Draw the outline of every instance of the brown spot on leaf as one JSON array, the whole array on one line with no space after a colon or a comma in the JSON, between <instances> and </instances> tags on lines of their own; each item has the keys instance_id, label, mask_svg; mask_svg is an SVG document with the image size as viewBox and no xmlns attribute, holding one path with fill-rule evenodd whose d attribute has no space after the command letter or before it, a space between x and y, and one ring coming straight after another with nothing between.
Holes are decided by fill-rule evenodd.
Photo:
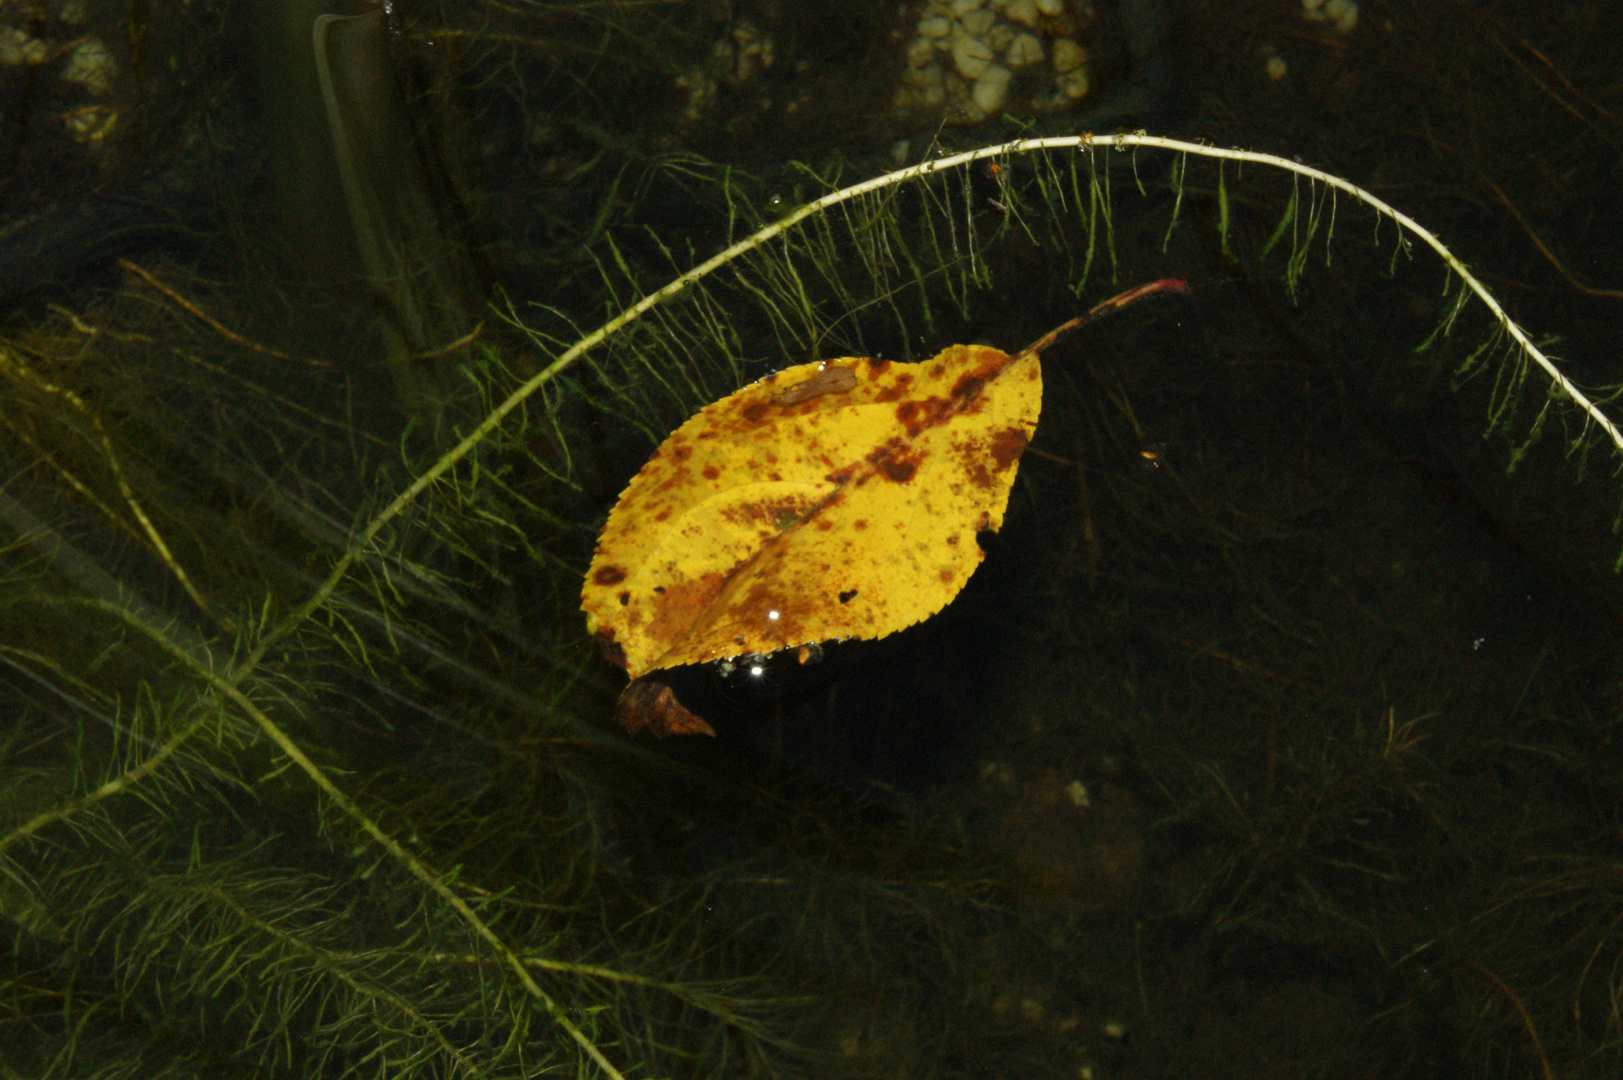
<instances>
[{"instance_id":1,"label":"brown spot on leaf","mask_svg":"<svg viewBox=\"0 0 1623 1080\"><path fill-rule=\"evenodd\" d=\"M878 469L888 479L896 483L908 483L916 473L918 465L917 459L905 459L903 460L884 460L876 464Z\"/></svg>"},{"instance_id":2,"label":"brown spot on leaf","mask_svg":"<svg viewBox=\"0 0 1623 1080\"><path fill-rule=\"evenodd\" d=\"M999 472L1018 462L1029 441L1029 435L1024 428L1015 427L1006 429L996 434L991 440L990 453Z\"/></svg>"},{"instance_id":3,"label":"brown spot on leaf","mask_svg":"<svg viewBox=\"0 0 1623 1080\"><path fill-rule=\"evenodd\" d=\"M839 601L842 605L848 603L857 596L857 590L853 589L851 590L843 591L838 594Z\"/></svg>"},{"instance_id":4,"label":"brown spot on leaf","mask_svg":"<svg viewBox=\"0 0 1623 1080\"><path fill-rule=\"evenodd\" d=\"M886 403L902 399L910 394L912 385L914 380L911 374L902 373L896 376L893 384L882 389L874 397L874 401L878 403Z\"/></svg>"},{"instance_id":5,"label":"brown spot on leaf","mask_svg":"<svg viewBox=\"0 0 1623 1080\"><path fill-rule=\"evenodd\" d=\"M626 570L618 566L612 565L605 565L597 569L593 575L593 579L596 584L607 587L617 584L625 580L627 576Z\"/></svg>"},{"instance_id":6,"label":"brown spot on leaf","mask_svg":"<svg viewBox=\"0 0 1623 1080\"><path fill-rule=\"evenodd\" d=\"M952 396L959 399L974 397L979 395L986 382L986 377L978 373L966 373L957 380L951 390Z\"/></svg>"}]
</instances>

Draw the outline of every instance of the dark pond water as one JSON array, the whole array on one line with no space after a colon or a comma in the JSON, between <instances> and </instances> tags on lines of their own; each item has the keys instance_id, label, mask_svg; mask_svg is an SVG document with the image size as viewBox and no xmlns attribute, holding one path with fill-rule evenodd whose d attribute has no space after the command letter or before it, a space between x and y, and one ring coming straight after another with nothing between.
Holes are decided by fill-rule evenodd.
<instances>
[{"instance_id":1,"label":"dark pond water","mask_svg":"<svg viewBox=\"0 0 1623 1080\"><path fill-rule=\"evenodd\" d=\"M21 1075L539 1074L766 1077L1615 1076L1623 1056L1623 897L1618 448L1596 417L1615 416L1623 255L1617 25L1605 5L1227 2L749 3L167 6L74 1L0 7L0 486L3 697L0 1060ZM599 527L641 462L694 409L784 365L851 354L917 362L954 343L1016 349L1122 289L1169 277L1188 290L1126 307L1044 350L1042 414L980 568L945 610L895 634L661 675L716 736L627 737L613 719L625 678L585 633L578 593ZM1281 155L1359 184L1435 232L1600 410L1579 411L1419 243L1350 199L1276 169L1156 151L1005 155L845 204L723 270L548 376L549 364L635 300L812 197L905 165L1018 137L1136 129Z\"/></svg>"}]
</instances>

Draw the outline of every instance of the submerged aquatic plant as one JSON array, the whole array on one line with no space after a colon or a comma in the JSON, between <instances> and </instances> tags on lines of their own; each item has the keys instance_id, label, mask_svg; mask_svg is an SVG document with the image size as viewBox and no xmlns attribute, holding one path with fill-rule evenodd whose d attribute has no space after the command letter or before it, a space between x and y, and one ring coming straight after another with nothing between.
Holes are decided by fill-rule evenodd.
<instances>
[{"instance_id":1,"label":"submerged aquatic plant","mask_svg":"<svg viewBox=\"0 0 1623 1080\"><path fill-rule=\"evenodd\" d=\"M214 1075L237 1070L278 1075L899 1075L957 1030L958 1012L1003 1018L994 1000L926 993L931 977L958 988L977 940L1065 941L1066 914L1029 914L1019 860L989 855L953 827L885 819L753 763L680 760L616 738L601 723L615 694L573 608L602 501L686 413L784 363L838 355L928 355L997 319L1018 334L1138 260L1144 270L1197 257L1182 216L1196 203L1221 255L1276 268L1289 293L1304 288L1317 252L1368 272L1409 273L1416 241L1441 259L1440 306L1407 351L1451 355L1452 378L1490 377L1489 429L1515 436L1517 457L1558 424L1572 458L1623 450L1618 427L1434 236L1347 181L1277 157L1128 134L1023 140L947 156L847 187L806 172L827 193L791 209L753 204L741 185L689 162L673 164L727 208L725 250L699 262L662 236L618 234L595 249L605 323L582 334L588 310L504 305L505 329L461 346L462 374L485 408L448 451L424 461L348 421L326 361L258 347L167 306L163 335L122 309L60 314L0 347L9 452L19 465L0 508L16 539L5 551L1 659L11 672L0 861L0 909L15 928L0 987L6 1066L31 1075ZM1269 207L1271 236L1239 256L1234 221L1240 208ZM1348 241L1343 198L1374 210L1372 239ZM1133 214L1156 243L1121 241ZM1124 165L1165 174L1129 186ZM1068 536L1083 544L1093 518L1079 515ZM1114 402L1141 434L1125 389ZM676 276L651 288L661 262Z\"/></svg>"}]
</instances>

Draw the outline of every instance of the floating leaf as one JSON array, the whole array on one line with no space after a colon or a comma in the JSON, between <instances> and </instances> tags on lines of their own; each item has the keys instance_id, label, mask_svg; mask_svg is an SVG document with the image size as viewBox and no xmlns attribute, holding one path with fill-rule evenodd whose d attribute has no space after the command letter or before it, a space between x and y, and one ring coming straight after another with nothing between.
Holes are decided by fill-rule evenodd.
<instances>
[{"instance_id":1,"label":"floating leaf","mask_svg":"<svg viewBox=\"0 0 1623 1080\"><path fill-rule=\"evenodd\" d=\"M781 649L834 638L880 638L927 618L955 597L983 557L975 533L999 528L1019 459L1035 428L1041 404L1041 372L1034 352L1014 356L983 346L954 346L921 364L850 358L791 367L706 407L670 436L626 489L602 532L582 598L589 629L634 679L653 669Z\"/></svg>"},{"instance_id":2,"label":"floating leaf","mask_svg":"<svg viewBox=\"0 0 1623 1080\"><path fill-rule=\"evenodd\" d=\"M1000 528L1017 465L1037 425L1043 392L1038 353L1061 333L1139 297L1184 286L1171 280L1133 289L1072 320L1015 356L986 346L954 345L921 364L852 357L791 367L707 406L670 435L627 487L603 528L582 594L589 629L609 657L635 680L620 704L625 725L661 733L710 732L709 725L682 707L667 687L637 682L649 671L848 638L881 638L936 614L956 596L984 556L975 534Z\"/></svg>"}]
</instances>

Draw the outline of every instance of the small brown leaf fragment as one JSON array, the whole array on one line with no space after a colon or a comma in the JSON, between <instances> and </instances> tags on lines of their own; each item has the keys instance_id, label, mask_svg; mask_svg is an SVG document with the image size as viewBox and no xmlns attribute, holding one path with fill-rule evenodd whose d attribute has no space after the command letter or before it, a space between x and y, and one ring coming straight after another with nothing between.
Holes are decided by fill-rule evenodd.
<instances>
[{"instance_id":1,"label":"small brown leaf fragment","mask_svg":"<svg viewBox=\"0 0 1623 1080\"><path fill-rule=\"evenodd\" d=\"M811 398L831 393L846 393L857 385L857 376L850 368L832 365L822 369L810 378L793 384L777 394L773 399L775 404L786 406L794 405Z\"/></svg>"},{"instance_id":2,"label":"small brown leaf fragment","mask_svg":"<svg viewBox=\"0 0 1623 1080\"><path fill-rule=\"evenodd\" d=\"M646 731L657 737L687 734L716 735L714 729L704 720L682 706L670 686L654 678L643 678L632 681L621 694L616 709L616 717L631 735Z\"/></svg>"}]
</instances>

